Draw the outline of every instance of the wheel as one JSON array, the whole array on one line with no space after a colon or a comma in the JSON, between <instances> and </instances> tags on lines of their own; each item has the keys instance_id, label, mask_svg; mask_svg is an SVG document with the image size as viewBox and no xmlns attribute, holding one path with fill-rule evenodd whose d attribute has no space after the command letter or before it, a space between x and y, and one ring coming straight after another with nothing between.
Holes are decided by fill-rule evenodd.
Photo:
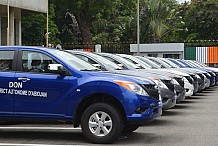
<instances>
[{"instance_id":1,"label":"wheel","mask_svg":"<svg viewBox=\"0 0 218 146\"><path fill-rule=\"evenodd\" d=\"M139 125L126 125L125 127L124 125L123 132L124 133L131 133L138 129L139 127Z\"/></svg>"},{"instance_id":2,"label":"wheel","mask_svg":"<svg viewBox=\"0 0 218 146\"><path fill-rule=\"evenodd\" d=\"M81 123L82 130L85 137L90 141L94 143L110 143L114 141L114 140L118 138L122 132L123 128L123 120L120 112L117 108L110 104L104 103L97 103L90 105L84 112L82 116Z\"/></svg>"}]
</instances>

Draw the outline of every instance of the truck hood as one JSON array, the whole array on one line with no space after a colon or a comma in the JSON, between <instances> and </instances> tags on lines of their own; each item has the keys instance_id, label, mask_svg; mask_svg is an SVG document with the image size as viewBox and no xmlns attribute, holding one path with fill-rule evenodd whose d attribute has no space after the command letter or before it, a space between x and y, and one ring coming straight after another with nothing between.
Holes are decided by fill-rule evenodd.
<instances>
[{"instance_id":1,"label":"truck hood","mask_svg":"<svg viewBox=\"0 0 218 146\"><path fill-rule=\"evenodd\" d=\"M106 73L102 72L87 72L88 75L93 76L97 78L105 79L104 78L107 80L109 79L112 80L120 80L134 82L138 84L156 84L153 81L147 78L143 78L139 77L141 78L134 76L130 76L122 74L118 74L105 72Z\"/></svg>"}]
</instances>

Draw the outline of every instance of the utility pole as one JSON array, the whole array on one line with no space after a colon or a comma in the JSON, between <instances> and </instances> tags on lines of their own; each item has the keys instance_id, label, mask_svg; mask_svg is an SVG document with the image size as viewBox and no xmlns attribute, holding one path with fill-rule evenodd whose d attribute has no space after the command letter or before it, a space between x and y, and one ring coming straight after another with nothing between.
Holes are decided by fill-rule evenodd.
<instances>
[{"instance_id":1,"label":"utility pole","mask_svg":"<svg viewBox=\"0 0 218 146\"><path fill-rule=\"evenodd\" d=\"M47 7L47 16L46 29L46 47L48 47L49 41L49 35L48 31L49 27L49 22L48 22L49 20L48 16L49 18L49 6L47 2L48 9Z\"/></svg>"},{"instance_id":2,"label":"utility pole","mask_svg":"<svg viewBox=\"0 0 218 146\"><path fill-rule=\"evenodd\" d=\"M137 0L137 56L141 55L140 54L140 24L139 21L140 23L139 19L140 20L139 16L140 18L140 12L139 8L140 10L139 0Z\"/></svg>"},{"instance_id":3,"label":"utility pole","mask_svg":"<svg viewBox=\"0 0 218 146\"><path fill-rule=\"evenodd\" d=\"M10 44L10 33L9 35L10 27L10 11L9 0L6 2L8 2L7 5L7 10L8 20L7 33L7 46L11 45Z\"/></svg>"}]
</instances>

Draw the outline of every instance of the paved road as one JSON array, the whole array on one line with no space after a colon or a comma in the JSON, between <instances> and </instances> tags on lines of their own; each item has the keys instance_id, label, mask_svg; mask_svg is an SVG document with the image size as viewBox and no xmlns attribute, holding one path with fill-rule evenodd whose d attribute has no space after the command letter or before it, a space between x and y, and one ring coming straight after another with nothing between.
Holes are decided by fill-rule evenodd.
<instances>
[{"instance_id":1,"label":"paved road","mask_svg":"<svg viewBox=\"0 0 218 146\"><path fill-rule=\"evenodd\" d=\"M179 104L174 108L163 113L163 116L153 122L142 127L132 134L122 136L114 143L111 145L141 145L164 146L200 146L198 145L206 146L217 146L218 144L218 87L215 87L191 97L183 102ZM17 125L0 125L3 128L0 128L0 145L8 145L12 144L16 145L27 144L27 145L31 144L40 145L38 144L47 145L92 145L87 142L83 136L80 129L65 129L66 126L63 126L62 129L56 129L48 127L42 127L37 129L33 129L26 127L26 129L19 129L13 128Z\"/></svg>"}]
</instances>

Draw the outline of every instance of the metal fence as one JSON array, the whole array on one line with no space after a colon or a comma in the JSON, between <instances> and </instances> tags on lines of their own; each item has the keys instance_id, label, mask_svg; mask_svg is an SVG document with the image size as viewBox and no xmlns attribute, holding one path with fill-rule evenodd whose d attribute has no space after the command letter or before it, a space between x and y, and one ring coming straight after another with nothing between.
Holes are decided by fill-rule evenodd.
<instances>
[{"instance_id":1,"label":"metal fence","mask_svg":"<svg viewBox=\"0 0 218 146\"><path fill-rule=\"evenodd\" d=\"M98 44L100 44L101 46L101 52L112 53L131 54L130 53L130 44L132 43L123 42L119 43L115 42L102 42L102 43L98 43ZM62 48L66 50L81 50L90 52L94 52L95 50L95 45L98 45L96 44L85 44L71 43L65 43L67 44L62 44Z\"/></svg>"},{"instance_id":2,"label":"metal fence","mask_svg":"<svg viewBox=\"0 0 218 146\"><path fill-rule=\"evenodd\" d=\"M212 46L210 47L214 46L218 46L218 40L194 40L190 41L186 41L184 42L186 47L205 47Z\"/></svg>"}]
</instances>

